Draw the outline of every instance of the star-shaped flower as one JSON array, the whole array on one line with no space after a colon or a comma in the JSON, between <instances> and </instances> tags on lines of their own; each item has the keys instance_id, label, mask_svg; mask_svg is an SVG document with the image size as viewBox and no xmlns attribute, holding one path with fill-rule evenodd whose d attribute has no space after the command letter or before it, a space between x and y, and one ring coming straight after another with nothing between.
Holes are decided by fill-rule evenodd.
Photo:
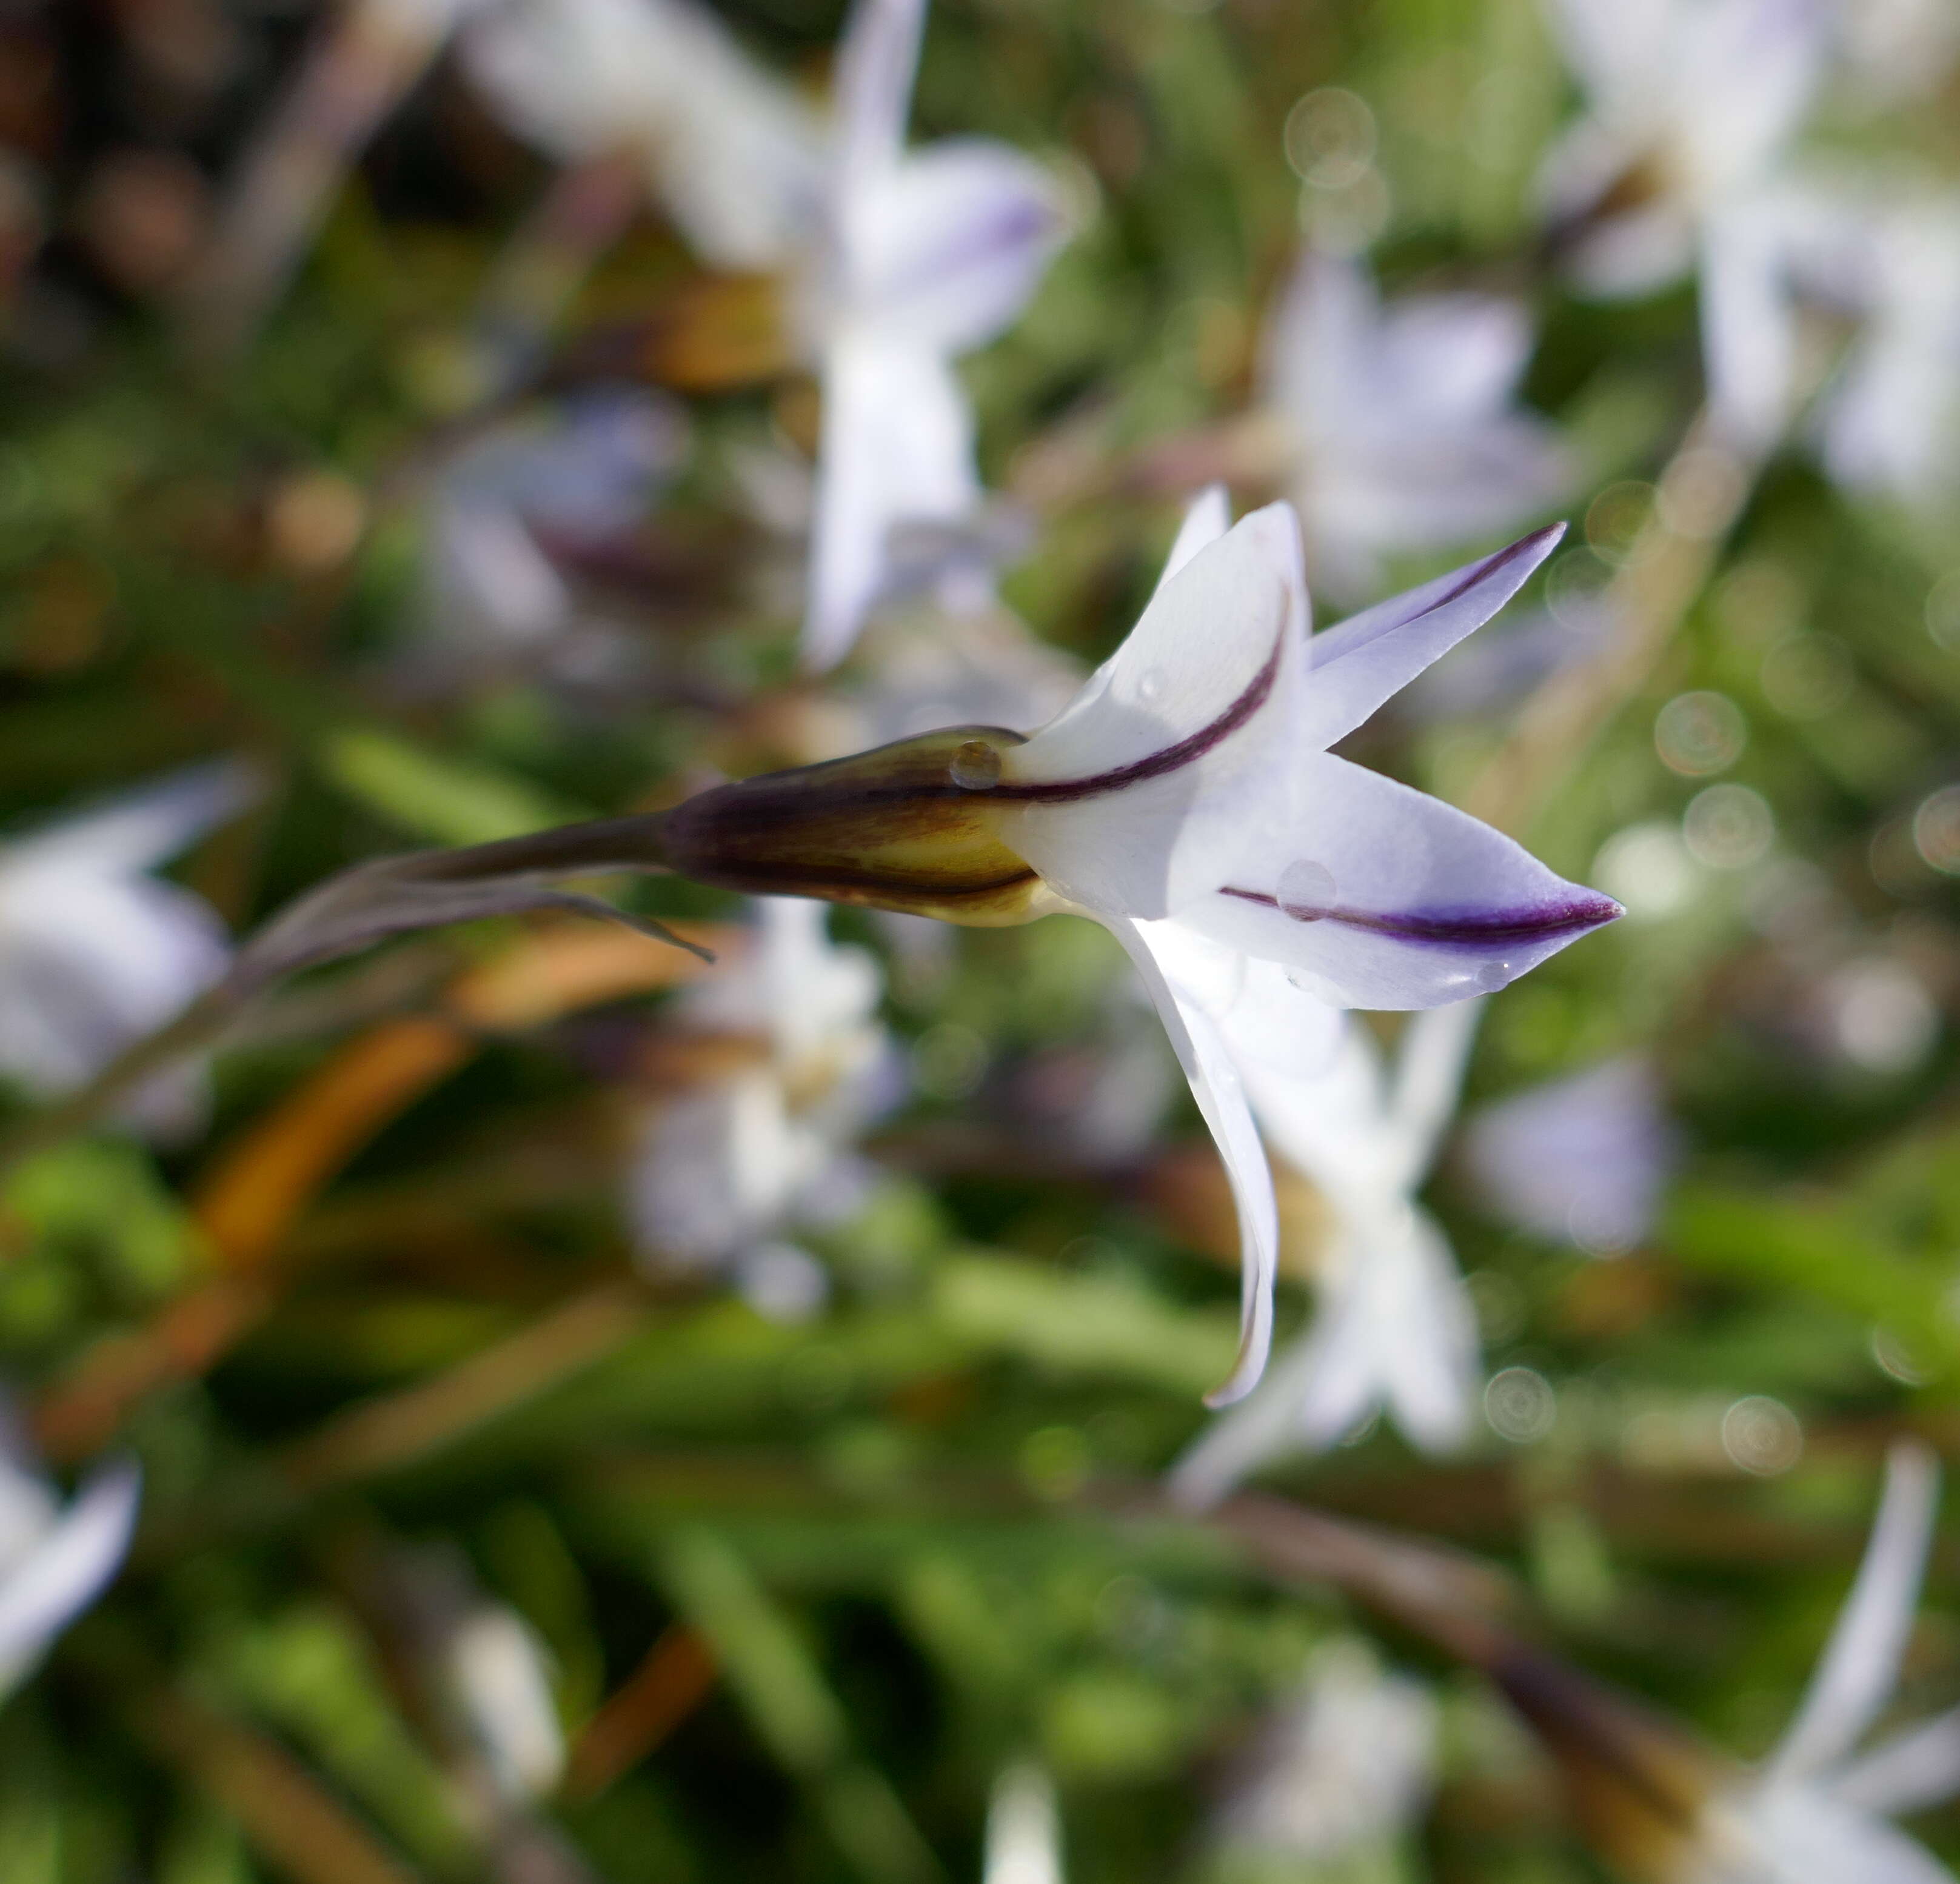
<instances>
[{"instance_id":1,"label":"star-shaped flower","mask_svg":"<svg viewBox=\"0 0 1960 1884\"><path fill-rule=\"evenodd\" d=\"M805 282L798 312L807 350L819 364L824 403L803 657L819 670L843 657L886 581L894 528L959 524L969 518L978 498L972 414L951 363L1001 333L1028 301L1068 224L1055 180L1026 156L991 139L949 138L915 153L905 150L904 133L925 12L925 0L857 0L837 62L835 140L822 249Z\"/></svg>"},{"instance_id":2,"label":"star-shaped flower","mask_svg":"<svg viewBox=\"0 0 1960 1884\"><path fill-rule=\"evenodd\" d=\"M568 164L623 153L644 161L648 187L704 262L728 270L778 268L797 252L822 201L825 138L820 114L747 56L715 14L686 0L505 0L490 7L479 1L460 46L465 66L495 110L520 135Z\"/></svg>"},{"instance_id":3,"label":"star-shaped flower","mask_svg":"<svg viewBox=\"0 0 1960 1884\"><path fill-rule=\"evenodd\" d=\"M1916 1442L1900 1442L1890 1453L1884 1497L1860 1568L1795 1719L1768 1760L1752 1770L1729 1763L1679 1730L1542 1653L1513 1644L1493 1655L1491 1672L1565 1767L1580 1818L1602 1853L1624 1873L1650 1884L1952 1884L1949 1871L1888 1821L1933 1805L1960 1788L1960 1708L1891 1735L1860 1754L1854 1751L1890 1696L1914 1619L1937 1502L1938 1467L1931 1452Z\"/></svg>"},{"instance_id":4,"label":"star-shaped flower","mask_svg":"<svg viewBox=\"0 0 1960 1884\"><path fill-rule=\"evenodd\" d=\"M1258 1379L1269 1345L1278 1217L1271 1182L1245 1085L1217 1016L1230 1014L1236 975L1262 1000L1278 978L1328 1006L1427 1009L1498 988L1621 912L1612 900L1561 880L1503 835L1434 799L1334 756L1327 749L1513 594L1561 533L1550 529L1310 638L1299 527L1289 506L1275 504L1231 527L1221 490L1192 507L1160 589L1132 634L1057 717L1029 737L995 727L953 727L842 759L713 788L663 813L578 826L468 850L375 861L321 886L262 930L241 956L236 989L407 930L536 906L606 907L544 886L556 877L662 868L749 893L804 896L994 927L1068 911L1104 923L1136 962L1225 1160L1240 1211L1244 1271L1242 1353L1218 1400L1239 1398ZM1222 980L1202 1004L1173 986L1160 956L1190 935L1215 947Z\"/></svg>"},{"instance_id":5,"label":"star-shaped flower","mask_svg":"<svg viewBox=\"0 0 1960 1884\"><path fill-rule=\"evenodd\" d=\"M1302 996L1277 977L1259 998L1247 973L1245 994L1217 1021L1268 1144L1312 1180L1332 1210L1334 1226L1319 1270L1322 1305L1314 1326L1275 1363L1255 1393L1214 1423L1174 1468L1171 1485L1182 1502L1209 1505L1268 1459L1297 1448L1322 1449L1338 1440L1381 1406L1425 1450L1444 1450L1463 1440L1478 1381L1478 1343L1474 1309L1443 1232L1415 1199L1452 1113L1481 1003L1467 1000L1415 1015L1404 1031L1391 1080L1370 1037L1357 1022L1328 1010L1329 1050L1319 1063L1300 1049ZM1188 970L1194 953L1188 941L1160 952L1172 985L1204 1005L1204 980Z\"/></svg>"},{"instance_id":6,"label":"star-shaped flower","mask_svg":"<svg viewBox=\"0 0 1960 1884\"><path fill-rule=\"evenodd\" d=\"M221 922L202 898L148 873L249 802L257 788L244 767L222 763L191 770L97 808L52 822L0 848L0 1070L39 1096L52 1096L78 1087L128 1044L159 1026L225 972L230 952ZM177 1078L147 1087L136 1109L147 1122L167 1128L195 1103L196 1088Z\"/></svg>"},{"instance_id":7,"label":"star-shaped flower","mask_svg":"<svg viewBox=\"0 0 1960 1884\"><path fill-rule=\"evenodd\" d=\"M1571 470L1550 424L1516 403L1517 387L1532 351L1532 325L1522 306L1497 298L1467 293L1412 294L1383 307L1373 283L1355 261L1309 250L1299 263L1267 331L1263 358L1264 406L1276 426L1282 476L1305 525L1309 568L1316 583L1352 596L1376 588L1382 557L1464 544L1528 520L1571 483Z\"/></svg>"},{"instance_id":8,"label":"star-shaped flower","mask_svg":"<svg viewBox=\"0 0 1960 1884\"><path fill-rule=\"evenodd\" d=\"M1680 1136L1666 1114L1658 1079L1647 1061L1629 1055L1537 1086L1481 1109L1469 1119L1462 1138L1465 1159L1481 1189L1500 1216L1537 1235L1602 1255L1629 1251L1645 1239L1680 1152Z\"/></svg>"},{"instance_id":9,"label":"star-shaped flower","mask_svg":"<svg viewBox=\"0 0 1960 1884\"><path fill-rule=\"evenodd\" d=\"M1704 347L1711 403L1748 443L1773 441L1777 418L1767 392L1785 369L1739 342L1764 299L1775 294L1781 227L1787 222L1780 168L1823 74L1831 22L1822 0L1659 0L1633 6L1614 0L1553 0L1554 19L1590 110L1553 148L1543 169L1548 212L1578 282L1590 292L1608 297L1649 294L1698 269L1702 287Z\"/></svg>"},{"instance_id":10,"label":"star-shaped flower","mask_svg":"<svg viewBox=\"0 0 1960 1884\"><path fill-rule=\"evenodd\" d=\"M798 1224L835 1214L838 1200L856 1192L854 1147L861 1131L899 1095L896 1053L877 1015L883 988L875 961L864 950L830 941L821 904L770 897L759 901L755 947L687 990L676 1017L681 1033L725 1045L721 1064L662 1103L650 1119L628 1179L628 1203L638 1240L651 1256L695 1268L731 1268L758 1306L778 1313L806 1310L821 1297L822 1278L810 1259L778 1240Z\"/></svg>"}]
</instances>

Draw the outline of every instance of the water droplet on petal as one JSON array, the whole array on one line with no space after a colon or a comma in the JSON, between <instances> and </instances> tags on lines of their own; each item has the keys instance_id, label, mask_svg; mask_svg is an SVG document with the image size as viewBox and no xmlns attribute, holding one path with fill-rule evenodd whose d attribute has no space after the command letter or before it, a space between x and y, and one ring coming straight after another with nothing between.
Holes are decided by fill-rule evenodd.
<instances>
[{"instance_id":1,"label":"water droplet on petal","mask_svg":"<svg viewBox=\"0 0 1960 1884\"><path fill-rule=\"evenodd\" d=\"M1163 696L1167 684L1167 677L1161 668L1152 667L1145 670L1139 676L1137 684L1138 697L1145 703L1154 702Z\"/></svg>"},{"instance_id":2,"label":"water droplet on petal","mask_svg":"<svg viewBox=\"0 0 1960 1884\"><path fill-rule=\"evenodd\" d=\"M952 781L958 787L968 791L988 791L999 784L1003 765L999 752L986 741L975 739L965 741L954 750L948 769Z\"/></svg>"},{"instance_id":3,"label":"water droplet on petal","mask_svg":"<svg viewBox=\"0 0 1960 1884\"><path fill-rule=\"evenodd\" d=\"M1331 872L1322 865L1309 860L1299 860L1288 865L1281 875L1277 889L1277 903L1284 913L1294 920L1309 922L1322 918L1333 911L1337 885Z\"/></svg>"},{"instance_id":4,"label":"water droplet on petal","mask_svg":"<svg viewBox=\"0 0 1960 1884\"><path fill-rule=\"evenodd\" d=\"M1478 987L1485 992L1495 992L1507 986L1514 977L1515 972L1508 963L1499 961L1485 963L1476 970L1474 979Z\"/></svg>"}]
</instances>

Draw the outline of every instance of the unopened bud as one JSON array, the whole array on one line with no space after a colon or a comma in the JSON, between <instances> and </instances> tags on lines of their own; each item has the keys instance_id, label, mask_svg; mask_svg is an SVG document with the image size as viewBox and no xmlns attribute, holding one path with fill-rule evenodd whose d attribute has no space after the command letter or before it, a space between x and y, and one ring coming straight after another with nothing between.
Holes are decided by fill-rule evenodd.
<instances>
[{"instance_id":1,"label":"unopened bud","mask_svg":"<svg viewBox=\"0 0 1960 1884\"><path fill-rule=\"evenodd\" d=\"M970 926L1007 926L1027 921L1058 906L1033 869L1001 840L994 789L1001 778L1001 752L1023 743L1022 735L994 727L964 727L940 730L839 760L729 784L698 794L663 815L660 836L668 866L701 882L756 893L799 896L916 914Z\"/></svg>"}]
</instances>

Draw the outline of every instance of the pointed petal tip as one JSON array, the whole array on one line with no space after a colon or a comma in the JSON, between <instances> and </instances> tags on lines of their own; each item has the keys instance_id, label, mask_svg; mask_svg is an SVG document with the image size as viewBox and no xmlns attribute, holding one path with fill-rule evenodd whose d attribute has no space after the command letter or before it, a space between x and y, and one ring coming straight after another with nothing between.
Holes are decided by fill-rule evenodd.
<instances>
[{"instance_id":1,"label":"pointed petal tip","mask_svg":"<svg viewBox=\"0 0 1960 1884\"><path fill-rule=\"evenodd\" d=\"M1223 1383L1204 1395L1203 1403L1212 1411L1223 1409L1245 1399L1259 1384L1270 1355L1272 1319L1269 1279L1265 1285L1268 1292L1250 1313L1243 1329L1240 1348L1231 1373Z\"/></svg>"}]
</instances>

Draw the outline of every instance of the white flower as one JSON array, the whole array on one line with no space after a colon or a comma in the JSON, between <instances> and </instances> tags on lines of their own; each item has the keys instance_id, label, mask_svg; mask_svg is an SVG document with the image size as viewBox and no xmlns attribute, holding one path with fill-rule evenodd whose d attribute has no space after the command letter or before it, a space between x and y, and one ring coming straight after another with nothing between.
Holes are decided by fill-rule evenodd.
<instances>
[{"instance_id":1,"label":"white flower","mask_svg":"<svg viewBox=\"0 0 1960 1884\"><path fill-rule=\"evenodd\" d=\"M1029 300L1066 227L1057 186L1040 165L998 142L957 138L908 154L904 136L926 0L857 0L838 59L835 137L822 253L805 288L800 313L810 351L821 364L823 409L809 603L802 639L806 664L821 670L842 658L886 581L889 538L896 527L959 524L972 513L978 495L970 411L951 362L1001 333Z\"/></svg>"},{"instance_id":2,"label":"white flower","mask_svg":"<svg viewBox=\"0 0 1960 1884\"><path fill-rule=\"evenodd\" d=\"M628 1179L628 1205L639 1243L651 1254L689 1268L733 1267L752 1300L765 1312L807 1314L822 1300L820 1275L812 1287L811 1259L773 1238L791 1224L836 1215L856 1192L852 1148L860 1133L895 1095L892 1048L876 1015L883 991L877 964L866 950L830 942L821 904L773 897L759 902L756 945L688 989L676 1010L682 1030L731 1042L734 1063L670 1098L651 1116Z\"/></svg>"},{"instance_id":3,"label":"white flower","mask_svg":"<svg viewBox=\"0 0 1960 1884\"><path fill-rule=\"evenodd\" d=\"M702 259L721 269L764 269L780 266L797 250L821 199L824 140L820 118L788 88L749 59L714 14L684 0L508 0L479 14L464 34L462 56L476 83L511 127L564 163L578 163L622 151L644 156L651 189Z\"/></svg>"},{"instance_id":4,"label":"white flower","mask_svg":"<svg viewBox=\"0 0 1960 1884\"><path fill-rule=\"evenodd\" d=\"M1173 1469L1173 1492L1185 1504L1209 1504L1269 1457L1297 1447L1325 1448L1383 1406L1418 1445L1438 1451L1460 1443L1467 1431L1480 1360L1475 1311L1443 1233L1415 1200L1453 1110L1481 1003L1467 1001L1415 1015L1401 1042L1392 1084L1364 1028L1344 1016L1323 1064L1271 1052L1275 1027L1286 1026L1282 1004L1303 998L1280 982L1265 1004L1243 998L1220 1028L1268 1143L1312 1180L1332 1210L1335 1224L1320 1271L1321 1310L1313 1327L1274 1367L1252 1396L1216 1421ZM1173 987L1186 986L1178 948L1161 955Z\"/></svg>"},{"instance_id":5,"label":"white flower","mask_svg":"<svg viewBox=\"0 0 1960 1884\"><path fill-rule=\"evenodd\" d=\"M1679 1155L1679 1136L1667 1119L1654 1070L1643 1059L1630 1056L1609 1061L1570 1077L1545 1083L1476 1112L1465 1126L1462 1147L1471 1172L1498 1214L1535 1234L1601 1255L1620 1252L1637 1246L1650 1230L1660 1196Z\"/></svg>"},{"instance_id":6,"label":"white flower","mask_svg":"<svg viewBox=\"0 0 1960 1884\"><path fill-rule=\"evenodd\" d=\"M686 448L685 421L670 403L641 393L618 392L576 400L548 422L500 428L460 453L437 479L428 511L425 608L434 632L455 648L534 654L562 635L578 616L574 597L550 551L557 543L601 542L635 522L657 482L673 470Z\"/></svg>"},{"instance_id":7,"label":"white flower","mask_svg":"<svg viewBox=\"0 0 1960 1884\"><path fill-rule=\"evenodd\" d=\"M53 1488L31 1469L8 1410L0 1405L0 1699L18 1686L59 1634L102 1593L123 1562L133 1529L140 1494L140 1474L132 1464L113 1465L101 1470L84 1485L64 1513L59 1507Z\"/></svg>"},{"instance_id":8,"label":"white flower","mask_svg":"<svg viewBox=\"0 0 1960 1884\"><path fill-rule=\"evenodd\" d=\"M1687 1884L1952 1884L1949 1870L1886 1820L1933 1804L1960 1788L1960 1709L1889 1736L1860 1754L1853 1752L1893 1689L1915 1612L1937 1503L1938 1466L1929 1450L1914 1442L1900 1442L1891 1452L1885 1494L1862 1565L1796 1719L1771 1757L1747 1785L1712 1801L1705 1810Z\"/></svg>"},{"instance_id":9,"label":"white flower","mask_svg":"<svg viewBox=\"0 0 1960 1884\"><path fill-rule=\"evenodd\" d=\"M1350 595L1372 588L1382 556L1460 544L1517 524L1538 511L1572 481L1551 425L1516 404L1516 389L1532 349L1532 326L1523 308L1512 301L1466 293L1407 296L1384 310L1371 281L1357 263L1309 250L1299 263L1266 334L1263 358L1264 403L1279 425L1290 492L1306 527L1309 568L1315 581Z\"/></svg>"},{"instance_id":10,"label":"white flower","mask_svg":"<svg viewBox=\"0 0 1960 1884\"><path fill-rule=\"evenodd\" d=\"M563 1771L566 1752L541 1644L533 1631L517 1613L503 1604L481 1600L454 1620L444 1644L441 1672L451 1704L487 1762L497 1789L506 1799L519 1801L547 1794L555 1788Z\"/></svg>"},{"instance_id":11,"label":"white flower","mask_svg":"<svg viewBox=\"0 0 1960 1884\"><path fill-rule=\"evenodd\" d=\"M1817 413L1818 443L1825 466L1834 481L1850 491L1921 504L1960 477L1955 426L1960 421L1960 202L1952 196L1893 190L1873 193L1856 222L1860 239L1842 274L1855 274L1861 294L1852 304L1864 317L1834 383L1825 390Z\"/></svg>"},{"instance_id":12,"label":"white flower","mask_svg":"<svg viewBox=\"0 0 1960 1884\"><path fill-rule=\"evenodd\" d=\"M1379 1845L1408 1827L1424 1809L1434 1782L1438 1758L1439 1709L1427 1689L1406 1676L1384 1672L1373 1650L1357 1638L1329 1642L1315 1655L1294 1696L1278 1711L1252 1752L1249 1768L1220 1816L1220 1835L1227 1849L1246 1849L1309 1866L1336 1865L1361 1849Z\"/></svg>"},{"instance_id":13,"label":"white flower","mask_svg":"<svg viewBox=\"0 0 1960 1884\"><path fill-rule=\"evenodd\" d=\"M701 880L866 903L980 924L1020 922L1057 909L1087 915L1111 928L1138 966L1224 1158L1239 1208L1245 1262L1242 1360L1215 1399L1239 1398L1259 1376L1268 1345L1277 1220L1272 1185L1243 1082L1223 1030L1242 995L1264 1014L1288 979L1303 995L1286 1014L1311 1014L1310 995L1332 1006L1427 1009L1498 988L1620 912L1612 900L1563 882L1501 834L1433 798L1335 757L1325 749L1503 603L1552 547L1561 532L1548 530L1310 638L1298 524L1289 506L1274 504L1230 530L1222 490L1192 506L1157 593L1131 635L1057 718L1027 739L994 728L955 728L824 766L719 787L661 815L660 861ZM1214 982L1201 1003L1172 985L1160 958L1192 937L1210 944ZM1266 1029L1269 1052L1285 1047L1277 1025ZM1297 1023L1324 1041L1324 1025Z\"/></svg>"},{"instance_id":14,"label":"white flower","mask_svg":"<svg viewBox=\"0 0 1960 1884\"><path fill-rule=\"evenodd\" d=\"M1751 351L1752 311L1776 293L1783 208L1776 199L1779 168L1822 76L1830 21L1822 0L1553 0L1554 18L1591 110L1554 146L1543 173L1549 211L1581 285L1601 296L1645 294L1700 269L1704 300L1704 340L1711 403L1751 442L1774 438L1778 415L1764 391L1787 377L1783 362Z\"/></svg>"},{"instance_id":15,"label":"white flower","mask_svg":"<svg viewBox=\"0 0 1960 1884\"><path fill-rule=\"evenodd\" d=\"M1044 1768L1024 1762L1004 1770L994 1787L987 1818L982 1884L1064 1884L1060 1821L1052 1782Z\"/></svg>"},{"instance_id":16,"label":"white flower","mask_svg":"<svg viewBox=\"0 0 1960 1884\"><path fill-rule=\"evenodd\" d=\"M0 848L0 1069L37 1095L59 1094L80 1085L133 1041L159 1027L224 973L230 953L222 923L201 898L147 873L249 802L256 787L244 767L224 763L190 770L96 808L54 821ZM137 1108L140 1117L161 1127L181 1117L196 1091L177 1077L145 1090Z\"/></svg>"}]
</instances>

